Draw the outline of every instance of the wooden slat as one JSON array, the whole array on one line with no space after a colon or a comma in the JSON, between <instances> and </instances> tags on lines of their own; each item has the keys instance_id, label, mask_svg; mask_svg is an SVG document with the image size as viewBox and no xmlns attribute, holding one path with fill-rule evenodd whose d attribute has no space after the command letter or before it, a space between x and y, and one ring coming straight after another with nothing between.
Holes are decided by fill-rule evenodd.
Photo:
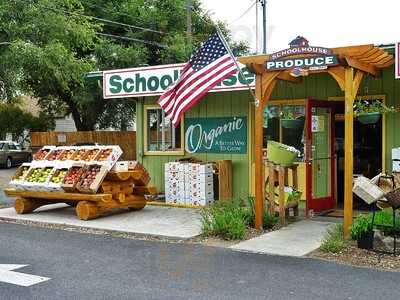
<instances>
[{"instance_id":1,"label":"wooden slat","mask_svg":"<svg viewBox=\"0 0 400 300\"><path fill-rule=\"evenodd\" d=\"M370 63L372 62L383 55L388 55L387 53L382 50L378 48L373 49L376 50L373 54L370 55L366 55L358 57L352 57L354 58L361 61L368 63Z\"/></svg>"},{"instance_id":2,"label":"wooden slat","mask_svg":"<svg viewBox=\"0 0 400 300\"><path fill-rule=\"evenodd\" d=\"M389 55L389 56L385 58L380 61L375 63L374 65L379 68L385 68L391 66L393 63L394 65L394 59L393 55Z\"/></svg>"},{"instance_id":3,"label":"wooden slat","mask_svg":"<svg viewBox=\"0 0 400 300\"><path fill-rule=\"evenodd\" d=\"M219 188L219 200L232 200L233 195L232 176L232 161L230 160L220 160L222 161L218 161L218 166Z\"/></svg>"},{"instance_id":4,"label":"wooden slat","mask_svg":"<svg viewBox=\"0 0 400 300\"><path fill-rule=\"evenodd\" d=\"M364 63L355 59L351 57L346 56L345 59L349 66L363 71L368 73L376 77L377 77L379 73L376 67L371 64Z\"/></svg>"},{"instance_id":5,"label":"wooden slat","mask_svg":"<svg viewBox=\"0 0 400 300\"><path fill-rule=\"evenodd\" d=\"M359 55L365 53L370 50L374 48L374 45L372 44L368 44L366 45L351 46L343 47L332 48L333 55L334 54L346 56L352 56Z\"/></svg>"},{"instance_id":6,"label":"wooden slat","mask_svg":"<svg viewBox=\"0 0 400 300\"><path fill-rule=\"evenodd\" d=\"M352 57L356 59L367 58L373 56L382 54L383 51L379 48L375 47L361 54L356 55L352 55Z\"/></svg>"},{"instance_id":7,"label":"wooden slat","mask_svg":"<svg viewBox=\"0 0 400 300\"><path fill-rule=\"evenodd\" d=\"M77 201L108 201L112 199L112 194L83 194L73 193L51 192L46 192L24 191L19 191L12 189L5 189L5 194L10 197L32 198L39 199L54 200Z\"/></svg>"}]
</instances>

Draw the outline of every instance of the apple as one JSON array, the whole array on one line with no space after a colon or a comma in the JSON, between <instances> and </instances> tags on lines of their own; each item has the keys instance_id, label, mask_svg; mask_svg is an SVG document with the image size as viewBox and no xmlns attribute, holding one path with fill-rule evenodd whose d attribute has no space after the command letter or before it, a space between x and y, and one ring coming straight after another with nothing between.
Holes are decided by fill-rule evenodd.
<instances>
[{"instance_id":1,"label":"apple","mask_svg":"<svg viewBox=\"0 0 400 300\"><path fill-rule=\"evenodd\" d=\"M34 160L44 160L44 159L46 156L50 151L49 149L42 149L38 151L34 156Z\"/></svg>"},{"instance_id":2,"label":"apple","mask_svg":"<svg viewBox=\"0 0 400 300\"><path fill-rule=\"evenodd\" d=\"M52 150L48 156L47 155L47 160L51 161L58 160L59 157L62 152L62 150L53 150L53 152Z\"/></svg>"},{"instance_id":3,"label":"apple","mask_svg":"<svg viewBox=\"0 0 400 300\"><path fill-rule=\"evenodd\" d=\"M72 158L76 152L76 150L72 149L68 149L63 152L59 158L59 160L63 161L72 159Z\"/></svg>"},{"instance_id":4,"label":"apple","mask_svg":"<svg viewBox=\"0 0 400 300\"><path fill-rule=\"evenodd\" d=\"M112 149L104 149L100 152L99 161L104 161L108 159L108 158L112 153Z\"/></svg>"}]
</instances>

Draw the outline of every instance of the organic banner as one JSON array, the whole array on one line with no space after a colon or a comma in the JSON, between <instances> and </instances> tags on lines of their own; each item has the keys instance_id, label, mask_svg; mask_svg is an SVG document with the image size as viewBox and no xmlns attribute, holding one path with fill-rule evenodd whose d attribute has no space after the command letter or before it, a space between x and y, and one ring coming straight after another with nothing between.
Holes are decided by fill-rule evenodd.
<instances>
[{"instance_id":1,"label":"organic banner","mask_svg":"<svg viewBox=\"0 0 400 300\"><path fill-rule=\"evenodd\" d=\"M185 148L188 153L217 153L240 154L247 154L247 117L215 117L213 118L185 118Z\"/></svg>"}]
</instances>

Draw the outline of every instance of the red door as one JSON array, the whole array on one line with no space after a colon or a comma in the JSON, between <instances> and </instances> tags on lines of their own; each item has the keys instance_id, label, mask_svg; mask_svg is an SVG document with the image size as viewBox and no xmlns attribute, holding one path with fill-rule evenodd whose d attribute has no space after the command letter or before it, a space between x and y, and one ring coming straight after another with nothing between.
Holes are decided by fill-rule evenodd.
<instances>
[{"instance_id":1,"label":"red door","mask_svg":"<svg viewBox=\"0 0 400 300\"><path fill-rule=\"evenodd\" d=\"M334 101L316 100L308 99L306 103L305 137L306 141L305 153L306 171L306 207L307 215L311 209L315 213L334 209L336 205L335 188L336 179L335 174L335 150L334 146L335 137L334 126L335 122L334 117L335 113L343 108L343 103Z\"/></svg>"}]
</instances>

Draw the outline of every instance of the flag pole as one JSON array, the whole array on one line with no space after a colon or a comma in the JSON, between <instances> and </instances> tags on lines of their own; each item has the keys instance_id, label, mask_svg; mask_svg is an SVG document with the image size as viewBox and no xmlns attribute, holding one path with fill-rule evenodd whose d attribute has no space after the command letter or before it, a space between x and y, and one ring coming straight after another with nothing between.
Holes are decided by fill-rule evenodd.
<instances>
[{"instance_id":1,"label":"flag pole","mask_svg":"<svg viewBox=\"0 0 400 300\"><path fill-rule=\"evenodd\" d=\"M224 36L218 24L216 22L215 24L217 31L217 33L228 52L233 60L237 68L239 73L243 78L244 79L255 102L255 106L258 107L260 102L257 98L246 79L233 53L224 37Z\"/></svg>"}]
</instances>

